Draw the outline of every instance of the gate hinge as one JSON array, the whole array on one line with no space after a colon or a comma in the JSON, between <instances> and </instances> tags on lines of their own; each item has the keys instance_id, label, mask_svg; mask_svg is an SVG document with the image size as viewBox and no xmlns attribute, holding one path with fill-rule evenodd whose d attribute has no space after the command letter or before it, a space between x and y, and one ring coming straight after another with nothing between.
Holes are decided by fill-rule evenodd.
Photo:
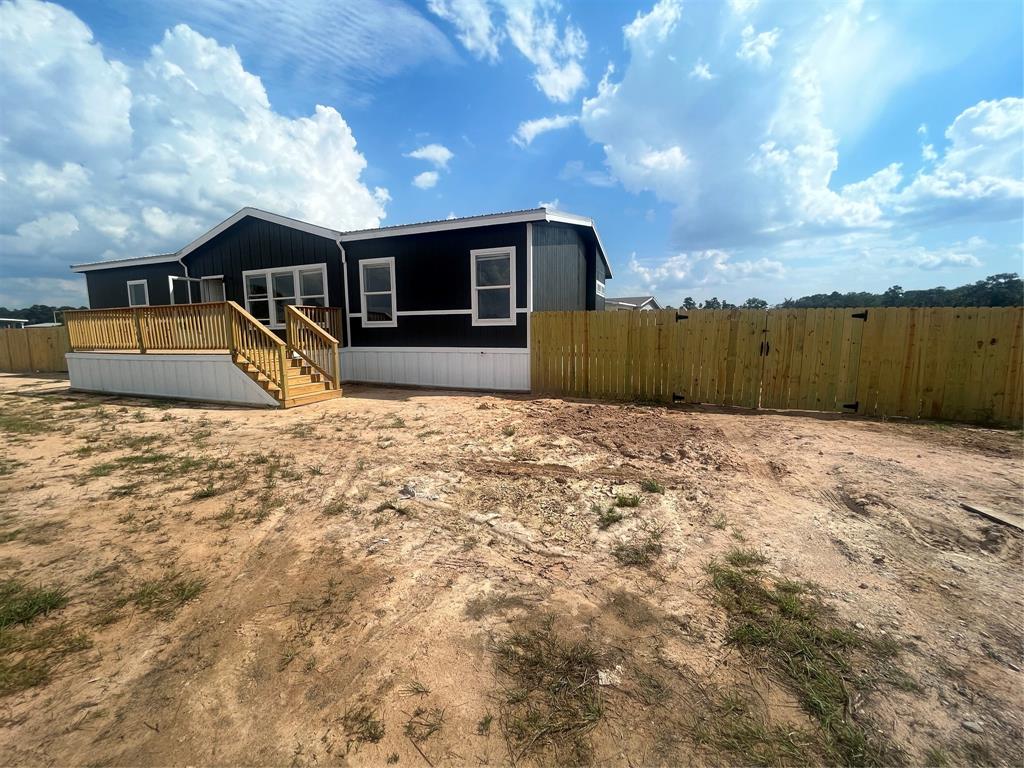
<instances>
[{"instance_id":1,"label":"gate hinge","mask_svg":"<svg viewBox=\"0 0 1024 768\"><path fill-rule=\"evenodd\" d=\"M866 321L868 316L868 311L866 310L859 313L853 313L851 316L852 318L859 319Z\"/></svg>"},{"instance_id":2,"label":"gate hinge","mask_svg":"<svg viewBox=\"0 0 1024 768\"><path fill-rule=\"evenodd\" d=\"M672 399L673 403L681 402L685 402L685 396L677 393L672 393Z\"/></svg>"},{"instance_id":3,"label":"gate hinge","mask_svg":"<svg viewBox=\"0 0 1024 768\"><path fill-rule=\"evenodd\" d=\"M854 411L857 411L859 407L859 401L855 401L855 402L842 405L842 408Z\"/></svg>"},{"instance_id":4,"label":"gate hinge","mask_svg":"<svg viewBox=\"0 0 1024 768\"><path fill-rule=\"evenodd\" d=\"M688 315L682 314L682 315L677 313L675 318L677 322L679 321L688 319Z\"/></svg>"}]
</instances>

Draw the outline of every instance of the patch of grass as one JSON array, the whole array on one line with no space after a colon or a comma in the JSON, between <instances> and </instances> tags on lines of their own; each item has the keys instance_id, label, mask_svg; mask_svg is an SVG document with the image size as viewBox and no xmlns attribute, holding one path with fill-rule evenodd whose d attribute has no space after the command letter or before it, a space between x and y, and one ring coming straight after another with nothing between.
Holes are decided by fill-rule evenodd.
<instances>
[{"instance_id":1,"label":"patch of grass","mask_svg":"<svg viewBox=\"0 0 1024 768\"><path fill-rule=\"evenodd\" d=\"M389 421L382 425L382 428L387 429L398 429L405 428L407 425L405 419L397 415L392 414Z\"/></svg>"},{"instance_id":2,"label":"patch of grass","mask_svg":"<svg viewBox=\"0 0 1024 768\"><path fill-rule=\"evenodd\" d=\"M714 517L711 522L712 527L718 530L725 530L728 522L727 517L722 513L720 513Z\"/></svg>"},{"instance_id":3,"label":"patch of grass","mask_svg":"<svg viewBox=\"0 0 1024 768\"><path fill-rule=\"evenodd\" d=\"M409 739L417 743L425 741L442 729L444 721L444 708L433 708L417 707L406 724L404 732Z\"/></svg>"},{"instance_id":4,"label":"patch of grass","mask_svg":"<svg viewBox=\"0 0 1024 768\"><path fill-rule=\"evenodd\" d=\"M26 414L3 412L0 416L0 432L23 435L33 435L53 431L55 427L48 419L40 414Z\"/></svg>"},{"instance_id":5,"label":"patch of grass","mask_svg":"<svg viewBox=\"0 0 1024 768\"><path fill-rule=\"evenodd\" d=\"M663 494L665 491L665 486L653 479L643 479L640 485L642 491L646 493L659 494Z\"/></svg>"},{"instance_id":6,"label":"patch of grass","mask_svg":"<svg viewBox=\"0 0 1024 768\"><path fill-rule=\"evenodd\" d=\"M496 670L506 683L500 711L500 725L508 743L513 764L532 756L542 763L578 765L589 763L592 750L587 735L603 716L603 704L598 682L599 654L588 642L567 640L555 630L553 619L547 618L538 629L516 631L495 642L492 647Z\"/></svg>"},{"instance_id":7,"label":"patch of grass","mask_svg":"<svg viewBox=\"0 0 1024 768\"><path fill-rule=\"evenodd\" d=\"M504 436L508 437L512 437L516 433L517 429L516 425L508 425L503 427L501 431Z\"/></svg>"},{"instance_id":8,"label":"patch of grass","mask_svg":"<svg viewBox=\"0 0 1024 768\"><path fill-rule=\"evenodd\" d=\"M7 458L0 457L0 476L4 476L12 474L18 468L25 466L25 462Z\"/></svg>"},{"instance_id":9,"label":"patch of grass","mask_svg":"<svg viewBox=\"0 0 1024 768\"><path fill-rule=\"evenodd\" d=\"M345 499L336 499L325 505L321 512L322 515L332 517L351 513L351 509Z\"/></svg>"},{"instance_id":10,"label":"patch of grass","mask_svg":"<svg viewBox=\"0 0 1024 768\"><path fill-rule=\"evenodd\" d=\"M858 719L850 701L854 696L863 697L883 683L904 689L915 686L895 664L899 646L889 639L876 639L840 622L832 610L797 582L774 580L760 568L768 562L762 553L734 548L725 555L724 562L712 561L705 568L717 600L729 616L728 641L754 656L788 686L818 727L810 737L800 736L802 745L809 737L820 756L814 761L840 765L891 765L901 761L902 755L896 747L878 737ZM759 761L759 755L736 750L742 762ZM752 727L744 718L738 719L740 730ZM735 742L735 749L742 747L742 742Z\"/></svg>"},{"instance_id":11,"label":"patch of grass","mask_svg":"<svg viewBox=\"0 0 1024 768\"><path fill-rule=\"evenodd\" d=\"M693 730L694 741L699 745L713 746L718 755L712 762L730 762L721 760L720 753L724 752L736 756L736 764L774 766L803 765L820 764L821 760L816 755L816 740L813 734L797 728L769 725L754 714L746 700L734 695L726 695L710 703L709 711L697 721Z\"/></svg>"},{"instance_id":12,"label":"patch of grass","mask_svg":"<svg viewBox=\"0 0 1024 768\"><path fill-rule=\"evenodd\" d=\"M139 436L121 437L118 441L118 447L131 450L140 450L161 439L156 435L137 435Z\"/></svg>"},{"instance_id":13,"label":"patch of grass","mask_svg":"<svg viewBox=\"0 0 1024 768\"><path fill-rule=\"evenodd\" d=\"M663 553L663 547L661 541L663 537L663 529L657 527L647 526L636 534L631 540L619 542L612 550L612 554L621 565L645 568L653 564L654 560Z\"/></svg>"},{"instance_id":14,"label":"patch of grass","mask_svg":"<svg viewBox=\"0 0 1024 768\"><path fill-rule=\"evenodd\" d=\"M409 696L422 696L430 693L430 689L425 685L416 679L412 679L400 688L400 692L404 695Z\"/></svg>"},{"instance_id":15,"label":"patch of grass","mask_svg":"<svg viewBox=\"0 0 1024 768\"><path fill-rule=\"evenodd\" d=\"M67 591L62 587L29 587L20 581L12 579L0 582L0 630L19 624L27 624L38 616L47 614L64 606L68 601Z\"/></svg>"},{"instance_id":16,"label":"patch of grass","mask_svg":"<svg viewBox=\"0 0 1024 768\"><path fill-rule=\"evenodd\" d=\"M737 568L753 568L764 565L768 563L768 558L763 554L754 550L738 548L732 548L723 556L726 563Z\"/></svg>"},{"instance_id":17,"label":"patch of grass","mask_svg":"<svg viewBox=\"0 0 1024 768\"><path fill-rule=\"evenodd\" d=\"M613 506L605 508L595 504L591 508L591 512L597 516L597 522L598 526L601 530L605 530L615 523L621 521L625 515Z\"/></svg>"},{"instance_id":18,"label":"patch of grass","mask_svg":"<svg viewBox=\"0 0 1024 768\"><path fill-rule=\"evenodd\" d=\"M488 711L478 722L476 728L477 734L483 736L488 735L493 721L493 715Z\"/></svg>"},{"instance_id":19,"label":"patch of grass","mask_svg":"<svg viewBox=\"0 0 1024 768\"><path fill-rule=\"evenodd\" d=\"M324 465L319 464L313 465L308 468L307 471L310 476L323 476L325 473L323 466Z\"/></svg>"},{"instance_id":20,"label":"patch of grass","mask_svg":"<svg viewBox=\"0 0 1024 768\"><path fill-rule=\"evenodd\" d=\"M346 712L342 721L345 728L346 735L350 740L368 743L378 743L385 736L385 728L383 724L369 707L362 705Z\"/></svg>"},{"instance_id":21,"label":"patch of grass","mask_svg":"<svg viewBox=\"0 0 1024 768\"><path fill-rule=\"evenodd\" d=\"M212 483L208 483L207 485L194 491L191 495L191 500L199 500L211 498L217 495L218 491Z\"/></svg>"},{"instance_id":22,"label":"patch of grass","mask_svg":"<svg viewBox=\"0 0 1024 768\"><path fill-rule=\"evenodd\" d=\"M113 462L105 462L92 466L86 474L90 477L103 477L108 476L119 466Z\"/></svg>"},{"instance_id":23,"label":"patch of grass","mask_svg":"<svg viewBox=\"0 0 1024 768\"><path fill-rule=\"evenodd\" d=\"M428 429L417 433L416 437L420 439L425 439L429 437L442 434L442 431L437 429Z\"/></svg>"},{"instance_id":24,"label":"patch of grass","mask_svg":"<svg viewBox=\"0 0 1024 768\"><path fill-rule=\"evenodd\" d=\"M640 506L641 499L638 494L626 494L621 493L617 494L614 502L616 507L634 508Z\"/></svg>"},{"instance_id":25,"label":"patch of grass","mask_svg":"<svg viewBox=\"0 0 1024 768\"><path fill-rule=\"evenodd\" d=\"M114 600L111 608L116 611L130 604L144 612L151 612L163 619L172 618L179 608L197 597L206 588L206 582L203 578L186 576L178 572L172 571L159 578L141 582L130 591Z\"/></svg>"}]
</instances>

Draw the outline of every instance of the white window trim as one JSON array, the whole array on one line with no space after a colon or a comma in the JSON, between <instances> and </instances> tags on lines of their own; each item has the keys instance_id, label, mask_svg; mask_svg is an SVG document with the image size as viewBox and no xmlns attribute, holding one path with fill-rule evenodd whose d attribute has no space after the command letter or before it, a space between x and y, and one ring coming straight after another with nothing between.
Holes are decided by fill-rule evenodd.
<instances>
[{"instance_id":1,"label":"white window trim","mask_svg":"<svg viewBox=\"0 0 1024 768\"><path fill-rule=\"evenodd\" d=\"M261 275L266 276L267 284L267 295L269 318L268 328L275 329L282 329L286 326L283 317L277 323L275 300L273 296L273 287L271 275L288 272L292 273L294 287L296 292L294 298L297 303L301 302L301 287L299 273L319 268L322 275L324 290L324 306L330 306L326 263L302 264L287 267L281 267L251 270L243 270L242 279L244 303L246 310L250 312L248 288L248 276Z\"/></svg>"},{"instance_id":2,"label":"white window trim","mask_svg":"<svg viewBox=\"0 0 1024 768\"><path fill-rule=\"evenodd\" d=\"M398 317L396 309L397 305L395 273L395 262L394 257L384 257L380 258L368 259L359 261L359 277L360 299L361 303L359 316L363 327L397 327L397 321ZM391 288L390 292L379 291L367 292L365 288L365 281L364 272L366 266L380 266L385 265L389 266ZM391 296L391 321L371 321L366 318L367 295L381 295L389 292Z\"/></svg>"},{"instance_id":3,"label":"white window trim","mask_svg":"<svg viewBox=\"0 0 1024 768\"><path fill-rule=\"evenodd\" d=\"M516 279L516 250L514 246L508 246L499 248L475 249L470 251L472 326L515 326L517 322ZM510 262L510 283L508 287L510 294L510 309L509 318L484 319L479 318L477 276L476 262L478 257L496 256L497 255L508 255ZM486 286L481 289L494 288L497 286Z\"/></svg>"},{"instance_id":4,"label":"white window trim","mask_svg":"<svg viewBox=\"0 0 1024 768\"><path fill-rule=\"evenodd\" d=\"M144 280L131 280L127 281L126 286L128 297L128 306L149 306L150 304L148 289L148 280L142 279ZM141 285L144 287L145 300L145 304L132 304L132 296L131 287L134 285Z\"/></svg>"}]
</instances>

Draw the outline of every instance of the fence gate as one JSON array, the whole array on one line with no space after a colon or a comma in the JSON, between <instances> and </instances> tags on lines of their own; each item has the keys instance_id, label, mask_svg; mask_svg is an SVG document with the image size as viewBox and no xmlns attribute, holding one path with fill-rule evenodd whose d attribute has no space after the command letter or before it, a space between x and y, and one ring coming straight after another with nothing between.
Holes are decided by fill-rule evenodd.
<instances>
[{"instance_id":1,"label":"fence gate","mask_svg":"<svg viewBox=\"0 0 1024 768\"><path fill-rule=\"evenodd\" d=\"M858 382L863 333L868 312L855 309L801 309L767 311L764 339L762 383L760 405L764 408L851 412L858 410Z\"/></svg>"}]
</instances>

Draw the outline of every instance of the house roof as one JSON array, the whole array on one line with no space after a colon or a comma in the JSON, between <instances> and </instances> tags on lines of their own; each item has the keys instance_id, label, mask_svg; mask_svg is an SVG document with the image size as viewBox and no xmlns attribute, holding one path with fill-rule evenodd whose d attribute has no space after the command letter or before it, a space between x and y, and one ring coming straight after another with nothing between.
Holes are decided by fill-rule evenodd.
<instances>
[{"instance_id":1,"label":"house roof","mask_svg":"<svg viewBox=\"0 0 1024 768\"><path fill-rule=\"evenodd\" d=\"M652 302L656 308L660 309L661 307L654 296L636 296L634 297L605 297L605 303L617 303L630 306L634 306L638 308L642 307Z\"/></svg>"},{"instance_id":2,"label":"house roof","mask_svg":"<svg viewBox=\"0 0 1024 768\"><path fill-rule=\"evenodd\" d=\"M604 248L592 219L574 214L551 210L544 207L415 223L348 231L334 230L247 206L240 210L188 244L175 253L94 262L71 265L72 271L83 272L144 264L178 261L246 217L253 217L335 240L341 243L370 239L474 227L523 222L543 221L563 223L586 228L592 231L597 248L605 265L607 278L613 277Z\"/></svg>"}]
</instances>

